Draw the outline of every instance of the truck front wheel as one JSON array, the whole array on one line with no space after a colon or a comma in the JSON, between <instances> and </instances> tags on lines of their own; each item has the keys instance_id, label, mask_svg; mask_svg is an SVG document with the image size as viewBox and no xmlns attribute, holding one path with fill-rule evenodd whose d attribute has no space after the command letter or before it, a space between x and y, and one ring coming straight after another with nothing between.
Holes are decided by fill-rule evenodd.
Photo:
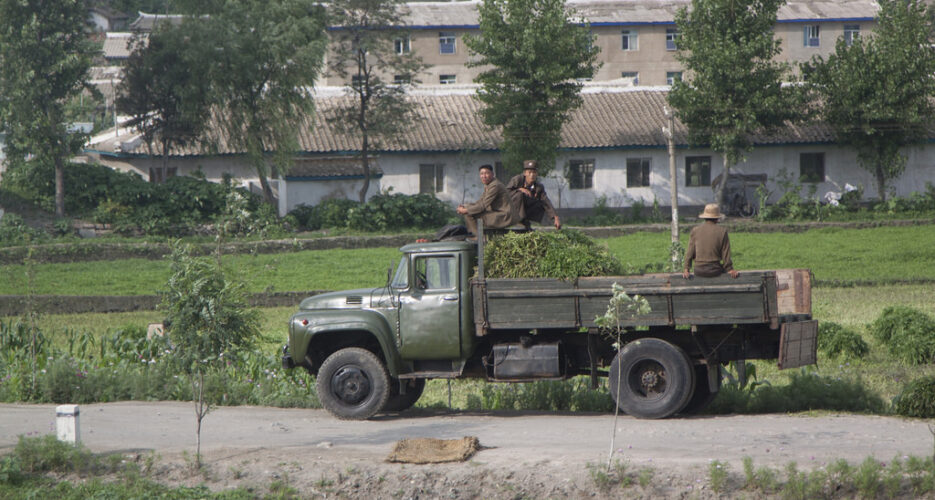
<instances>
[{"instance_id":1,"label":"truck front wheel","mask_svg":"<svg viewBox=\"0 0 935 500\"><path fill-rule=\"evenodd\" d=\"M384 365L378 357L368 350L360 348L345 348L334 353L326 359L319 370L316 383L319 400L325 409L340 419L368 419L383 408L389 397L389 376Z\"/></svg>"},{"instance_id":2,"label":"truck front wheel","mask_svg":"<svg viewBox=\"0 0 935 500\"><path fill-rule=\"evenodd\" d=\"M612 397L620 409L630 415L638 418L655 419L668 417L681 410L688 402L694 390L695 380L695 372L687 355L681 348L656 338L645 338L627 343L614 359L611 365L609 375L609 386Z\"/></svg>"}]
</instances>

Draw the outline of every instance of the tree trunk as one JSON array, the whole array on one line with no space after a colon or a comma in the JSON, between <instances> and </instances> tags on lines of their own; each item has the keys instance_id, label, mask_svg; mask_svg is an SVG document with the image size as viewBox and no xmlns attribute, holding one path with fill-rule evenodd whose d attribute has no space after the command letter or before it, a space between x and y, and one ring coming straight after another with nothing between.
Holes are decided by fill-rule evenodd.
<instances>
[{"instance_id":1,"label":"tree trunk","mask_svg":"<svg viewBox=\"0 0 935 500\"><path fill-rule=\"evenodd\" d=\"M63 159L60 155L55 158L55 216L61 218L65 216L64 184L64 168Z\"/></svg>"},{"instance_id":2,"label":"tree trunk","mask_svg":"<svg viewBox=\"0 0 935 500\"><path fill-rule=\"evenodd\" d=\"M723 155L723 169L721 182L718 185L715 195L715 200L722 210L726 210L726 189L727 181L730 171L730 166L727 153Z\"/></svg>"},{"instance_id":3,"label":"tree trunk","mask_svg":"<svg viewBox=\"0 0 935 500\"><path fill-rule=\"evenodd\" d=\"M267 176L263 174L258 172L258 176L261 186L263 194L265 201L271 205L274 205L275 199L269 182Z\"/></svg>"},{"instance_id":4,"label":"tree trunk","mask_svg":"<svg viewBox=\"0 0 935 500\"><path fill-rule=\"evenodd\" d=\"M875 175L878 192L878 197L879 195L881 201L886 202L886 177L882 165L878 163L875 169Z\"/></svg>"},{"instance_id":5,"label":"tree trunk","mask_svg":"<svg viewBox=\"0 0 935 500\"><path fill-rule=\"evenodd\" d=\"M359 200L361 204L366 203L366 197L369 189L370 177L369 154L368 152L369 148L369 144L367 131L364 129L362 138L361 161L364 177L361 189L359 193Z\"/></svg>"},{"instance_id":6,"label":"tree trunk","mask_svg":"<svg viewBox=\"0 0 935 500\"><path fill-rule=\"evenodd\" d=\"M169 159L168 141L163 139L162 144L162 154L161 177L160 175L161 180L160 183L165 183L167 179L168 169L168 157Z\"/></svg>"}]
</instances>

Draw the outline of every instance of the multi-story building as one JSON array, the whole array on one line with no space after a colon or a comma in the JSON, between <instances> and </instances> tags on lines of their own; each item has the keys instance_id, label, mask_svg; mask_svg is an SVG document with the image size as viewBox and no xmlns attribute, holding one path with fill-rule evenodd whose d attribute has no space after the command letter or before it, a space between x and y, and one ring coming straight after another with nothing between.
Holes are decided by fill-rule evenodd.
<instances>
[{"instance_id":1,"label":"multi-story building","mask_svg":"<svg viewBox=\"0 0 935 500\"><path fill-rule=\"evenodd\" d=\"M594 77L594 81L607 82L618 80L642 86L666 85L682 75L683 67L676 59L678 33L674 20L677 10L691 6L689 0L569 0L566 5L589 23L600 51L598 60L603 64ZM470 84L483 68L467 67L471 57L463 41L466 35L479 35L477 1L461 2L414 2L405 4L407 29L393 43L398 52L414 52L429 66L420 79L423 85ZM775 33L783 48L778 60L790 62L805 62L817 55L826 56L832 52L838 39L849 41L874 29L879 6L874 0L791 0L779 10ZM325 86L340 86L348 83L333 75L326 75L321 84ZM391 82L395 75L383 75Z\"/></svg>"}]
</instances>

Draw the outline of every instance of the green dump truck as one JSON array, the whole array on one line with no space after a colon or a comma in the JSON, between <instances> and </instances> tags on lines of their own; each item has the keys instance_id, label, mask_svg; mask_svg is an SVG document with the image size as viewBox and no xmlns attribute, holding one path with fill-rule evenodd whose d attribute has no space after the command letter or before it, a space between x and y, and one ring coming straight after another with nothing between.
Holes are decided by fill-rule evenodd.
<instances>
[{"instance_id":1,"label":"green dump truck","mask_svg":"<svg viewBox=\"0 0 935 500\"><path fill-rule=\"evenodd\" d=\"M609 376L610 393L622 411L639 418L661 418L695 412L706 406L720 388L720 365L736 360L777 359L780 369L813 364L816 358L817 321L811 318L811 274L807 269L742 271L737 279L728 277L684 279L680 274L655 274L575 279L485 279L482 243L438 242L403 245L401 260L382 286L321 294L304 299L289 323L289 342L283 349L284 368L304 367L317 377L317 394L324 408L341 419L367 419L380 412L399 412L412 406L421 395L427 379L482 378L492 382L523 382L589 376L595 388L601 376ZM652 312L624 321L619 346L616 336L600 329L594 319L606 312L614 283L647 299Z\"/></svg>"}]
</instances>

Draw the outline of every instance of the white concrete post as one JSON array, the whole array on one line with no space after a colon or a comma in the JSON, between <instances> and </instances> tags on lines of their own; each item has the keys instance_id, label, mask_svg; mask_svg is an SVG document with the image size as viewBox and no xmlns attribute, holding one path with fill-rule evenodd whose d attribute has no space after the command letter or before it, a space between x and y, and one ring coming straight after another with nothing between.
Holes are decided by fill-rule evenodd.
<instances>
[{"instance_id":1,"label":"white concrete post","mask_svg":"<svg viewBox=\"0 0 935 500\"><path fill-rule=\"evenodd\" d=\"M79 409L78 405L60 405L56 407L56 420L57 436L58 440L74 444L80 443L79 426Z\"/></svg>"}]
</instances>

